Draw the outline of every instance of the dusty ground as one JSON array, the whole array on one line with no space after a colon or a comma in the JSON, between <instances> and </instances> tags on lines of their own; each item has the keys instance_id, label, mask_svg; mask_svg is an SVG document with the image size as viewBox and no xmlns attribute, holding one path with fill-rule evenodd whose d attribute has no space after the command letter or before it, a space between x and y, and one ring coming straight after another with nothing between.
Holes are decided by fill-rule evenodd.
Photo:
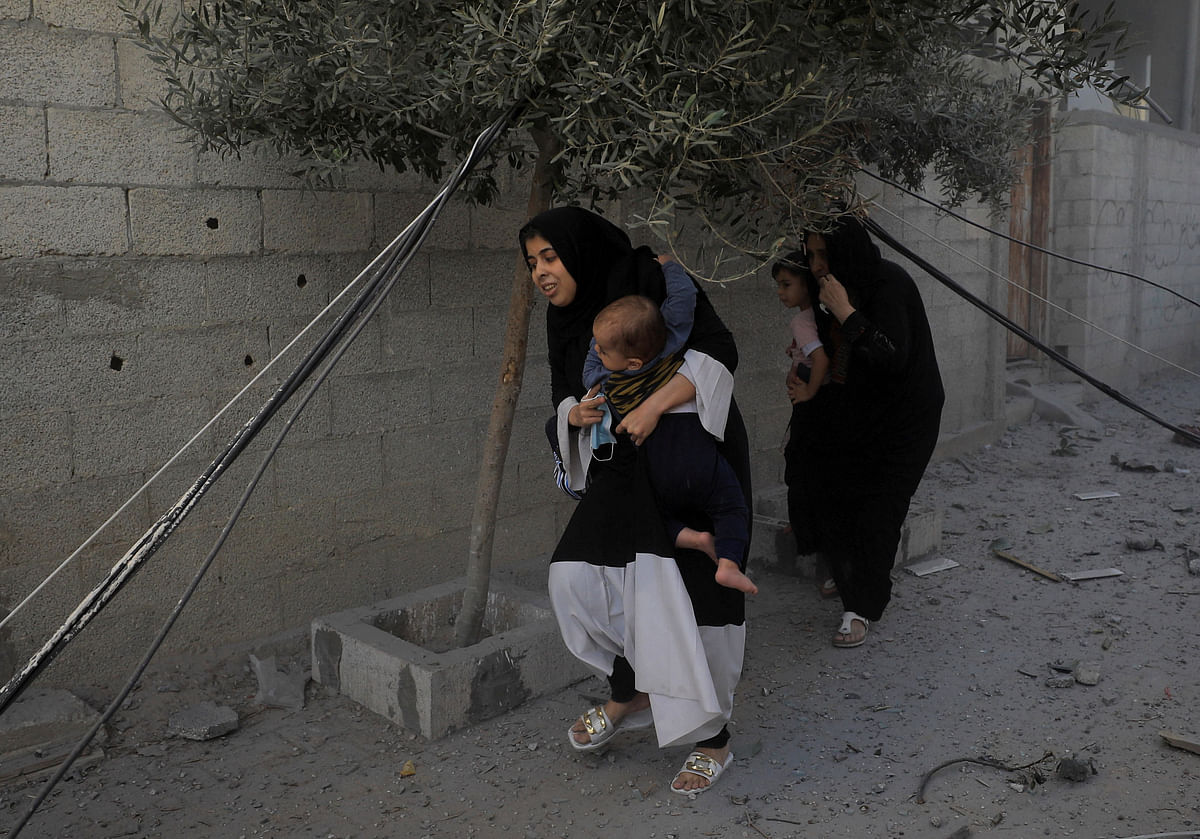
<instances>
[{"instance_id":1,"label":"dusty ground","mask_svg":"<svg viewBox=\"0 0 1200 839\"><path fill-rule=\"evenodd\" d=\"M960 565L921 578L898 568L894 603L860 650L837 650L829 642L840 607L817 597L812 580L758 572L762 593L750 605L748 657L734 720L736 762L713 791L691 802L666 790L684 750L659 751L647 733L626 735L604 756L575 755L564 741L568 724L603 691L599 680L538 700L489 723L429 744L313 684L303 711L266 710L253 703L257 684L245 658L157 665L117 720L103 758L63 781L21 835L25 837L493 837L727 837L1200 836L1200 756L1165 745L1160 729L1200 736L1200 576L1188 575L1188 560L1200 556L1200 451L1172 441L1171 433L1111 400L1083 404L1096 429L1071 429L1041 418L1013 427L996 445L932 466L917 499L945 510L940 556ZM167 715L203 699L231 705L242 714L239 730L204 743L168 737ZM1177 423L1195 423L1200 406L1200 381L1174 375L1133 393L1142 404ZM1053 572L1118 567L1124 576L1055 583L993 555L988 545L1007 537L1012 555ZM0 786L0 831L14 825L41 784L27 780ZM931 776L922 803L917 795L925 774L949 760L989 757L1014 766L1045 757L1033 770L1007 771L974 763L956 763ZM1100 681L1089 687L1062 673L1080 661L1096 666ZM1062 778L1055 769L1070 754L1088 767L1081 781ZM1075 493L1114 491L1119 497L1083 501ZM1134 471L1134 460L1159 471ZM416 774L401 776L408 760Z\"/></svg>"}]
</instances>

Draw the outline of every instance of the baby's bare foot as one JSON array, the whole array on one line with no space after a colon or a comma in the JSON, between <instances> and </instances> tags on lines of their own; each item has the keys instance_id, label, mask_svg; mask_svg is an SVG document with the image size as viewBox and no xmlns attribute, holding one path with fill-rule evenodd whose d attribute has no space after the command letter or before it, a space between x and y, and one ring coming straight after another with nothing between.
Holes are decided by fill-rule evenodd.
<instances>
[{"instance_id":1,"label":"baby's bare foot","mask_svg":"<svg viewBox=\"0 0 1200 839\"><path fill-rule=\"evenodd\" d=\"M744 574L732 560L722 558L719 562L715 577L720 585L738 590L744 593L753 595L758 593L758 588L749 577Z\"/></svg>"}]
</instances>

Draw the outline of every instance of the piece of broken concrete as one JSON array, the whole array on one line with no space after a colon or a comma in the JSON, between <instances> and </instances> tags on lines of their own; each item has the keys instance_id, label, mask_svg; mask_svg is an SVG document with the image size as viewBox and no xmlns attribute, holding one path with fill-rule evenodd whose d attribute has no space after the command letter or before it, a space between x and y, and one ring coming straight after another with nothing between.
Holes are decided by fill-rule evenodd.
<instances>
[{"instance_id":1,"label":"piece of broken concrete","mask_svg":"<svg viewBox=\"0 0 1200 839\"><path fill-rule=\"evenodd\" d=\"M239 722L237 712L227 706L219 706L209 700L191 706L171 714L169 718L169 732L174 735L194 740L207 740L222 736L238 728Z\"/></svg>"},{"instance_id":2,"label":"piece of broken concrete","mask_svg":"<svg viewBox=\"0 0 1200 839\"><path fill-rule=\"evenodd\" d=\"M1063 779L1075 782L1081 782L1086 780L1092 775L1097 774L1094 762L1090 759L1085 761L1068 755L1061 759L1057 767L1057 775Z\"/></svg>"},{"instance_id":3,"label":"piece of broken concrete","mask_svg":"<svg viewBox=\"0 0 1200 839\"><path fill-rule=\"evenodd\" d=\"M1077 683L1088 686L1094 686L1100 681L1101 677L1100 667L1097 664L1089 662L1079 662L1076 666L1073 673L1073 678Z\"/></svg>"},{"instance_id":4,"label":"piece of broken concrete","mask_svg":"<svg viewBox=\"0 0 1200 839\"><path fill-rule=\"evenodd\" d=\"M1125 540L1126 547L1138 551L1147 551L1157 549L1164 550L1163 544L1152 536L1137 535L1139 536L1127 536Z\"/></svg>"},{"instance_id":5,"label":"piece of broken concrete","mask_svg":"<svg viewBox=\"0 0 1200 839\"><path fill-rule=\"evenodd\" d=\"M296 710L303 709L305 702L305 688L309 679L309 673L305 671L283 671L279 669L273 656L260 659L251 653L249 658L257 679L259 687L255 698L255 702L266 707L275 707Z\"/></svg>"},{"instance_id":6,"label":"piece of broken concrete","mask_svg":"<svg viewBox=\"0 0 1200 839\"><path fill-rule=\"evenodd\" d=\"M1190 736L1167 730L1160 730L1159 734L1169 745L1178 748L1198 754L1200 754L1200 737Z\"/></svg>"}]
</instances>

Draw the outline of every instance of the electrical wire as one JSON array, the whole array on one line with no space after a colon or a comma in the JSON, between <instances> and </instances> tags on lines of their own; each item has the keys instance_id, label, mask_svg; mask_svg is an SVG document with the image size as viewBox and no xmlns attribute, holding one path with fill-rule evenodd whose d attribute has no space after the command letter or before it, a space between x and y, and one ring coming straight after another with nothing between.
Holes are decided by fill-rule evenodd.
<instances>
[{"instance_id":1,"label":"electrical wire","mask_svg":"<svg viewBox=\"0 0 1200 839\"><path fill-rule=\"evenodd\" d=\"M920 267L936 280L1041 351L1055 361L1115 400L1183 438L1200 444L1200 435L1169 422L1143 407L1091 374L1059 352L1050 347L1015 322L974 295L944 273L901 243L870 217L863 220L864 225L882 241Z\"/></svg>"},{"instance_id":2,"label":"electrical wire","mask_svg":"<svg viewBox=\"0 0 1200 839\"><path fill-rule=\"evenodd\" d=\"M371 271L383 260L398 239L408 232L407 227L348 284L252 378L172 456L97 528L33 590L0 619L0 630L6 625L83 552L110 525L162 475L263 377L323 318Z\"/></svg>"},{"instance_id":3,"label":"electrical wire","mask_svg":"<svg viewBox=\"0 0 1200 839\"><path fill-rule=\"evenodd\" d=\"M860 166L855 166L859 171L908 195L933 207L943 213L994 236L1069 263L1133 279L1162 290L1200 308L1199 302L1171 288L1134 273L1111 267L1102 266L1069 256L1017 238L993 229L972 220L911 189Z\"/></svg>"},{"instance_id":4,"label":"electrical wire","mask_svg":"<svg viewBox=\"0 0 1200 839\"><path fill-rule=\"evenodd\" d=\"M385 281L353 328L329 358L301 401L287 419L240 498L215 543L134 671L104 713L78 743L51 779L45 784L20 821L9 834L9 839L15 839L58 783L92 741L101 727L109 721L135 687L222 548L266 470L294 424L328 376L380 307L417 251L424 242L447 198L492 143L480 147L480 140L490 135L493 143L499 132L485 132L449 182L453 187L436 197L405 231L405 247L394 255L401 257L398 265L390 258ZM417 231L414 238L408 238L415 224Z\"/></svg>"},{"instance_id":5,"label":"electrical wire","mask_svg":"<svg viewBox=\"0 0 1200 839\"><path fill-rule=\"evenodd\" d=\"M933 242L974 265L986 273L1004 282L1013 288L1110 338L1190 376L1200 377L1200 372L1194 371L1141 346L1096 324L1003 275L935 235L902 217L884 206L876 204L877 208L909 228L917 231Z\"/></svg>"},{"instance_id":6,"label":"electrical wire","mask_svg":"<svg viewBox=\"0 0 1200 839\"><path fill-rule=\"evenodd\" d=\"M373 280L367 285L276 393L233 439L226 449L194 483L176 505L159 519L110 571L107 577L82 602L50 639L0 690L0 713L15 699L31 679L45 667L111 599L169 536L205 493L285 402L290 398L344 336L351 325L366 311L374 312L378 308L369 306L372 300L382 299L381 288L391 289L388 281L398 263L405 264L423 239L429 223L452 193L521 110L515 105L480 135L468 156L418 218L419 224L410 225L385 251L387 255Z\"/></svg>"}]
</instances>

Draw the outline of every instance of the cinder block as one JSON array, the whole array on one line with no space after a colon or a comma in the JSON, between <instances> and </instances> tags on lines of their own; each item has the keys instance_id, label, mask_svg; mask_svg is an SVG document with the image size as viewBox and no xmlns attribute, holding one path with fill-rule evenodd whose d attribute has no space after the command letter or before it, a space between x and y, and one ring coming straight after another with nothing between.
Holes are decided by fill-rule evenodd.
<instances>
[{"instance_id":1,"label":"cinder block","mask_svg":"<svg viewBox=\"0 0 1200 839\"><path fill-rule=\"evenodd\" d=\"M382 328L383 362L386 369L402 369L425 365L440 366L448 359L460 360L469 359L473 354L473 313L471 308L438 309L420 311L398 312L387 316Z\"/></svg>"},{"instance_id":2,"label":"cinder block","mask_svg":"<svg viewBox=\"0 0 1200 839\"><path fill-rule=\"evenodd\" d=\"M166 329L195 328L207 321L198 263L157 258L132 260L121 258L105 260L76 260L55 265L42 276L42 289L62 296L68 333L74 336L137 332L145 334Z\"/></svg>"},{"instance_id":3,"label":"cinder block","mask_svg":"<svg viewBox=\"0 0 1200 839\"><path fill-rule=\"evenodd\" d=\"M0 89L8 100L94 107L113 106L115 89L115 66L112 37L61 29L49 29L40 20L14 24L0 23Z\"/></svg>"},{"instance_id":4,"label":"cinder block","mask_svg":"<svg viewBox=\"0 0 1200 839\"><path fill-rule=\"evenodd\" d=\"M511 209L489 206L476 206L471 209L471 247L483 250L498 250L513 254L518 252L517 234L527 220L525 209Z\"/></svg>"},{"instance_id":5,"label":"cinder block","mask_svg":"<svg viewBox=\"0 0 1200 839\"><path fill-rule=\"evenodd\" d=\"M25 20L29 17L30 5L26 0L0 0L0 20Z\"/></svg>"},{"instance_id":6,"label":"cinder block","mask_svg":"<svg viewBox=\"0 0 1200 839\"><path fill-rule=\"evenodd\" d=\"M29 688L0 716L0 777L8 779L57 767L70 755L80 739L96 724L100 715L81 700L65 690ZM95 734L90 751L83 756L88 762L98 755L98 746L106 741L106 733L102 726Z\"/></svg>"},{"instance_id":7,"label":"cinder block","mask_svg":"<svg viewBox=\"0 0 1200 839\"><path fill-rule=\"evenodd\" d=\"M334 498L350 495L382 486L382 467L380 461L380 438L378 434L369 434L322 441L308 445L284 447L275 458L278 503L282 506L311 502L315 497Z\"/></svg>"},{"instance_id":8,"label":"cinder block","mask_svg":"<svg viewBox=\"0 0 1200 839\"><path fill-rule=\"evenodd\" d=\"M260 249L261 211L256 193L250 190L176 189L142 188L129 190L130 221L133 237L134 250L138 253L152 255L208 255L257 253Z\"/></svg>"},{"instance_id":9,"label":"cinder block","mask_svg":"<svg viewBox=\"0 0 1200 839\"><path fill-rule=\"evenodd\" d=\"M47 111L49 162L49 177L58 182L137 184L158 185L190 185L196 152L184 142L177 125L161 111L104 111L52 108Z\"/></svg>"},{"instance_id":10,"label":"cinder block","mask_svg":"<svg viewBox=\"0 0 1200 839\"><path fill-rule=\"evenodd\" d=\"M423 211L433 196L431 192L427 194L393 193L379 193L375 199L374 230L374 241L381 247L395 238ZM470 245L470 215L468 206L460 199L451 198L442 208L423 246L434 250L447 249L462 251L468 250ZM513 232L513 246L515 251L516 228Z\"/></svg>"},{"instance_id":11,"label":"cinder block","mask_svg":"<svg viewBox=\"0 0 1200 839\"><path fill-rule=\"evenodd\" d=\"M126 474L140 470L156 469L178 450L191 434L189 430L201 427L208 416L207 403L201 396L190 399L155 399L144 402L95 407L77 414L74 444L74 465L76 478Z\"/></svg>"},{"instance_id":12,"label":"cinder block","mask_svg":"<svg viewBox=\"0 0 1200 839\"><path fill-rule=\"evenodd\" d=\"M325 384L332 392L332 428L335 435L383 432L399 427L427 422L430 416L430 372L426 368L388 373L377 373L334 377Z\"/></svg>"},{"instance_id":13,"label":"cinder block","mask_svg":"<svg viewBox=\"0 0 1200 839\"><path fill-rule=\"evenodd\" d=\"M117 59L120 106L129 110L146 111L162 111L161 99L167 94L167 84L161 68L152 62L147 51L134 41L120 38L117 42Z\"/></svg>"},{"instance_id":14,"label":"cinder block","mask_svg":"<svg viewBox=\"0 0 1200 839\"><path fill-rule=\"evenodd\" d=\"M5 487L5 496L17 490L57 483L66 483L72 478L72 468L70 446L65 444L71 437L71 428L68 414L60 411L10 416L3 421L5 432L0 439L0 486Z\"/></svg>"},{"instance_id":15,"label":"cinder block","mask_svg":"<svg viewBox=\"0 0 1200 839\"><path fill-rule=\"evenodd\" d=\"M262 196L263 218L263 240L266 250L300 253L329 253L369 250L372 243L370 223L371 195L360 192L317 192L297 190L264 190Z\"/></svg>"},{"instance_id":16,"label":"cinder block","mask_svg":"<svg viewBox=\"0 0 1200 839\"><path fill-rule=\"evenodd\" d=\"M98 32L118 32L127 31L131 28L125 21L119 5L105 0L35 0L35 11L37 18L49 26L57 28L76 29Z\"/></svg>"},{"instance_id":17,"label":"cinder block","mask_svg":"<svg viewBox=\"0 0 1200 839\"><path fill-rule=\"evenodd\" d=\"M117 188L26 186L11 187L0 186L0 217L5 221L0 227L0 258L17 257L35 257L49 254L94 255L111 255L128 252L128 241L126 231L124 190Z\"/></svg>"},{"instance_id":18,"label":"cinder block","mask_svg":"<svg viewBox=\"0 0 1200 839\"><path fill-rule=\"evenodd\" d=\"M0 718L0 743L4 744L5 752L37 746L46 742L64 740L76 740L94 724L99 714L77 697L65 690L32 688L25 690Z\"/></svg>"},{"instance_id":19,"label":"cinder block","mask_svg":"<svg viewBox=\"0 0 1200 839\"><path fill-rule=\"evenodd\" d=\"M44 179L46 172L45 122L42 108L13 106L0 106L0 125L4 125L5 151L0 157L0 180L37 181Z\"/></svg>"},{"instance_id":20,"label":"cinder block","mask_svg":"<svg viewBox=\"0 0 1200 839\"><path fill-rule=\"evenodd\" d=\"M456 580L376 604L316 618L311 627L313 678L399 725L433 740L493 717L538 696L561 689L590 675L589 671L564 648L547 598L494 582L489 592L484 622L485 638L466 648L453 648L454 622L462 606L464 581Z\"/></svg>"}]
</instances>

